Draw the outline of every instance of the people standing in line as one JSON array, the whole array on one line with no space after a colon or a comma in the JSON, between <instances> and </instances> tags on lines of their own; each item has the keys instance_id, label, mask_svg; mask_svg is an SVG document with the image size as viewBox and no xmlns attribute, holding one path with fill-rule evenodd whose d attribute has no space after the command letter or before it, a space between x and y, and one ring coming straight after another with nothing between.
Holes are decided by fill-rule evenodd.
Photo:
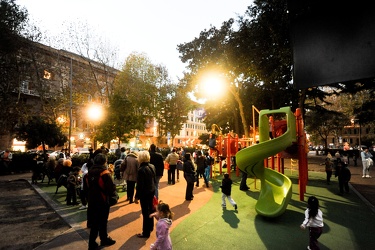
<instances>
[{"instance_id":1,"label":"people standing in line","mask_svg":"<svg viewBox=\"0 0 375 250\"><path fill-rule=\"evenodd\" d=\"M194 196L193 193L195 178L195 170L194 165L191 158L191 154L189 153L185 153L183 166L184 176L185 179L187 183L185 197L185 199L189 201L192 200L193 200Z\"/></svg>"},{"instance_id":2,"label":"people standing in line","mask_svg":"<svg viewBox=\"0 0 375 250\"><path fill-rule=\"evenodd\" d=\"M196 164L197 166L197 171L196 186L199 187L199 179L200 175L202 175L207 188L209 187L208 180L205 175L206 162L206 158L205 157L199 149L197 152Z\"/></svg>"},{"instance_id":3,"label":"people standing in line","mask_svg":"<svg viewBox=\"0 0 375 250\"><path fill-rule=\"evenodd\" d=\"M307 226L309 230L309 246L306 248L313 250L320 249L318 245L318 241L317 240L320 236L322 233L324 225L323 220L323 214L321 210L319 208L319 203L318 199L314 196L310 196L308 200L308 206L306 210L305 211L305 218L301 225L300 224L300 228L304 230Z\"/></svg>"},{"instance_id":4,"label":"people standing in line","mask_svg":"<svg viewBox=\"0 0 375 250\"><path fill-rule=\"evenodd\" d=\"M67 180L67 187L66 204L69 205L74 205L72 206L79 205L79 204L77 201L77 188L80 188L81 181L79 179L79 171L80 171L78 167L73 167L71 172L70 172L68 177Z\"/></svg>"},{"instance_id":5,"label":"people standing in line","mask_svg":"<svg viewBox=\"0 0 375 250\"><path fill-rule=\"evenodd\" d=\"M124 160L126 156L126 151L125 147L121 147L120 150L121 154L120 152L120 159Z\"/></svg>"},{"instance_id":6,"label":"people standing in line","mask_svg":"<svg viewBox=\"0 0 375 250\"><path fill-rule=\"evenodd\" d=\"M152 231L154 227L154 223L153 218L150 218L150 213L151 215L154 211L153 199L154 197L156 186L156 171L154 166L150 162L150 155L148 151L140 151L138 155L138 160L140 165L138 170L136 191L135 198L135 202L137 205L139 200L140 202L143 220L142 233L136 235L140 238L149 238Z\"/></svg>"},{"instance_id":7,"label":"people standing in line","mask_svg":"<svg viewBox=\"0 0 375 250\"><path fill-rule=\"evenodd\" d=\"M333 164L331 160L331 158L327 157L325 160L325 161L324 165L325 163L326 180L327 184L330 185L330 181L332 174L333 168Z\"/></svg>"},{"instance_id":8,"label":"people standing in line","mask_svg":"<svg viewBox=\"0 0 375 250\"><path fill-rule=\"evenodd\" d=\"M159 198L159 183L161 178L162 178L164 171L164 166L163 157L160 153L156 152L156 146L155 144L151 144L150 149L150 163L155 166L156 174L156 184L155 195L158 200Z\"/></svg>"},{"instance_id":9,"label":"people standing in line","mask_svg":"<svg viewBox=\"0 0 375 250\"><path fill-rule=\"evenodd\" d=\"M180 149L176 151L178 152L177 153L179 156L179 161L177 162L176 169L176 174L177 182L179 182L179 176L180 178L179 173L181 169L182 171L182 167L181 167L183 164L183 157L181 149ZM180 170L179 168L180 165Z\"/></svg>"},{"instance_id":10,"label":"people standing in line","mask_svg":"<svg viewBox=\"0 0 375 250\"><path fill-rule=\"evenodd\" d=\"M58 180L60 177L62 173L63 164L64 162L64 158L59 158L57 161L56 168L55 166L54 173L54 177L57 184Z\"/></svg>"},{"instance_id":11,"label":"people standing in line","mask_svg":"<svg viewBox=\"0 0 375 250\"><path fill-rule=\"evenodd\" d=\"M372 156L369 152L367 146L366 148L362 148L361 156L363 169L363 173L362 178L371 178L371 176L369 174L369 163L368 159L371 159L371 155Z\"/></svg>"},{"instance_id":12,"label":"people standing in line","mask_svg":"<svg viewBox=\"0 0 375 250\"><path fill-rule=\"evenodd\" d=\"M159 249L166 250L172 250L172 243L169 230L172 224L173 215L175 215L171 211L169 205L161 201L160 200L158 204L156 207L156 212L150 215L151 219L153 217L157 219L156 230L156 235L157 239L156 242L152 243L150 247L150 249L155 250Z\"/></svg>"},{"instance_id":13,"label":"people standing in line","mask_svg":"<svg viewBox=\"0 0 375 250\"><path fill-rule=\"evenodd\" d=\"M175 176L177 161L179 160L179 156L176 152L176 150L177 149L173 148L171 153L169 153L165 160L169 165L168 174L168 184L170 185L174 185L175 183Z\"/></svg>"},{"instance_id":14,"label":"people standing in line","mask_svg":"<svg viewBox=\"0 0 375 250\"><path fill-rule=\"evenodd\" d=\"M79 195L80 193L80 198L82 205L79 209L81 210L86 209L87 209L88 199L88 195L87 190L84 189L84 182L86 182L87 175L88 171L91 167L93 164L93 159L88 159L88 161L82 165L81 170L81 189Z\"/></svg>"},{"instance_id":15,"label":"people standing in line","mask_svg":"<svg viewBox=\"0 0 375 250\"><path fill-rule=\"evenodd\" d=\"M110 174L103 171L107 171L107 156L102 153L98 153L94 156L93 165L89 170L87 176L87 181L84 185L84 189L88 190L88 204L87 215L90 220L89 250L92 249L98 249L98 244L96 243L96 239L99 233L101 244L101 246L109 246L114 244L117 242L110 237L109 238L107 231L108 218L110 209L110 205L107 201L106 197L111 196L115 193L116 187Z\"/></svg>"},{"instance_id":16,"label":"people standing in line","mask_svg":"<svg viewBox=\"0 0 375 250\"><path fill-rule=\"evenodd\" d=\"M234 208L236 211L237 209L237 203L235 202L231 196L232 181L229 177L229 173L225 173L222 181L222 185L220 187L222 191L222 208L226 208L226 198Z\"/></svg>"},{"instance_id":17,"label":"people standing in line","mask_svg":"<svg viewBox=\"0 0 375 250\"><path fill-rule=\"evenodd\" d=\"M121 164L121 165L120 169L124 170L122 175L126 182L127 186L127 197L126 201L129 201L129 205L130 204L134 203L134 192L137 181L138 172L139 164L137 157L137 154L133 151L126 156L126 157Z\"/></svg>"}]
</instances>

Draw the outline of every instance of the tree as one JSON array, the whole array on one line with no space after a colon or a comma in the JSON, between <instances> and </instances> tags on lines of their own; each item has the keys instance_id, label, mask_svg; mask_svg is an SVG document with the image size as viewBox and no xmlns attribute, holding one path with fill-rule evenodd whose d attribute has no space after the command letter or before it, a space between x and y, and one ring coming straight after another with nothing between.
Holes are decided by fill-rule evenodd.
<instances>
[{"instance_id":1,"label":"tree","mask_svg":"<svg viewBox=\"0 0 375 250\"><path fill-rule=\"evenodd\" d=\"M132 133L137 127L140 122L138 121L139 117L133 115L130 108L128 111L128 107L130 107L130 102L126 98L116 93L110 97L109 102L109 106L107 109L107 114L106 118L96 129L95 135L95 139L104 142L108 142L115 138L118 138L118 146L123 142L127 142L129 138L133 137Z\"/></svg>"},{"instance_id":2,"label":"tree","mask_svg":"<svg viewBox=\"0 0 375 250\"><path fill-rule=\"evenodd\" d=\"M179 52L182 54L181 58L184 63L188 62L188 67L191 73L186 73L184 77L192 87L190 88L194 90L199 97L210 98L202 91L200 91L201 87L202 75L204 75L208 72L214 72L220 77L225 78L226 86L224 91L228 91L232 96L236 102L236 106L231 108L238 111L241 118L242 126L242 131L248 138L248 128L245 107L242 100L241 93L243 90L246 81L244 81L241 74L237 74L236 68L237 66L233 64L234 60L233 55L233 48L229 42L232 37L234 20L231 19L223 23L220 30L214 27L201 32L199 38L195 38L192 42L178 45ZM236 127L233 123L232 126ZM238 129L236 132L239 133Z\"/></svg>"},{"instance_id":3,"label":"tree","mask_svg":"<svg viewBox=\"0 0 375 250\"><path fill-rule=\"evenodd\" d=\"M1 0L0 3L0 81L0 104L2 112L4 115L0 116L0 135L4 135L11 134L15 125L18 121L20 115L28 112L24 112L24 106L22 103L18 103L17 96L13 91L20 86L20 69L22 69L22 63L19 62L18 56L21 49L24 44L24 33L28 20L28 14L26 10L22 9L12 0ZM4 145L7 147L10 145Z\"/></svg>"},{"instance_id":4,"label":"tree","mask_svg":"<svg viewBox=\"0 0 375 250\"><path fill-rule=\"evenodd\" d=\"M28 122L19 124L16 130L16 139L22 141L26 141L26 148L35 148L42 144L44 153L46 152L46 144L50 147L59 146L63 146L66 141L67 141L67 137L61 132L61 128L53 121L48 121L39 116L32 117Z\"/></svg>"},{"instance_id":5,"label":"tree","mask_svg":"<svg viewBox=\"0 0 375 250\"><path fill-rule=\"evenodd\" d=\"M170 82L167 82L161 86L160 86L159 90L158 103L157 101L158 112L156 116L159 126L159 136L167 136L168 131L171 135L172 142L174 142L174 139L181 129L182 124L186 121L186 116L188 112L195 108L195 106L192 101L188 98L187 93L183 86L174 84Z\"/></svg>"},{"instance_id":6,"label":"tree","mask_svg":"<svg viewBox=\"0 0 375 250\"><path fill-rule=\"evenodd\" d=\"M316 138L320 138L324 142L325 148L328 148L328 143L327 139L329 135L333 135L337 138L341 133L344 127L344 126L348 125L350 121L349 117L348 117L341 113L336 111L331 111L324 109L319 108L314 111L311 111L306 114L306 129L309 134Z\"/></svg>"}]
</instances>

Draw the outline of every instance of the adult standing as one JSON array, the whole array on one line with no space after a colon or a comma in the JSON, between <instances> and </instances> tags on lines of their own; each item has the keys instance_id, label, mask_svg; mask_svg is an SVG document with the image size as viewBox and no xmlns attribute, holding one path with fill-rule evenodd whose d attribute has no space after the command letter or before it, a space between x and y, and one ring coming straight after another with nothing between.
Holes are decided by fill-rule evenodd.
<instances>
[{"instance_id":1,"label":"adult standing","mask_svg":"<svg viewBox=\"0 0 375 250\"><path fill-rule=\"evenodd\" d=\"M206 163L206 159L205 157L199 149L197 152L197 156L195 164L196 162L197 166L197 181L196 186L199 187L199 176L202 175L207 188L209 187L208 183L208 179L207 181L205 173Z\"/></svg>"},{"instance_id":2,"label":"adult standing","mask_svg":"<svg viewBox=\"0 0 375 250\"><path fill-rule=\"evenodd\" d=\"M87 212L90 219L90 224L89 249L97 249L99 245L95 242L97 237L98 233L101 241L101 246L108 246L112 245L116 243L116 241L109 237L107 231L107 226L110 207L105 197L112 196L116 190L116 187L110 174L109 173L102 172L107 170L107 158L105 154L99 153L94 157L94 164L89 170L87 176L87 182L84 187L88 190L88 208ZM102 182L102 185L99 184Z\"/></svg>"},{"instance_id":3,"label":"adult standing","mask_svg":"<svg viewBox=\"0 0 375 250\"><path fill-rule=\"evenodd\" d=\"M125 147L121 147L120 152L121 152L120 157L120 159L124 160L126 157L126 151Z\"/></svg>"},{"instance_id":4,"label":"adult standing","mask_svg":"<svg viewBox=\"0 0 375 250\"><path fill-rule=\"evenodd\" d=\"M156 186L156 171L154 166L150 162L150 155L148 151L140 151L138 155L138 159L140 166L138 171L136 191L135 198L135 202L137 205L139 200L140 202L143 220L142 233L136 235L141 238L149 238L152 231L154 227L154 219L149 217L154 211L153 199L154 197Z\"/></svg>"},{"instance_id":5,"label":"adult standing","mask_svg":"<svg viewBox=\"0 0 375 250\"><path fill-rule=\"evenodd\" d=\"M369 163L368 159L371 159L371 154L369 152L367 147L365 148L363 148L361 154L363 170L363 173L362 178L371 178L371 176L369 174Z\"/></svg>"},{"instance_id":6,"label":"adult standing","mask_svg":"<svg viewBox=\"0 0 375 250\"><path fill-rule=\"evenodd\" d=\"M176 150L177 149L173 148L171 153L169 154L168 155L165 161L169 164L168 175L168 184L173 185L175 184L175 178L176 166L179 159L179 155L176 152Z\"/></svg>"},{"instance_id":7,"label":"adult standing","mask_svg":"<svg viewBox=\"0 0 375 250\"><path fill-rule=\"evenodd\" d=\"M194 199L193 193L195 178L195 170L194 165L191 158L191 154L190 153L186 153L184 157L183 169L184 173L184 177L187 183L185 197L185 199L189 201Z\"/></svg>"},{"instance_id":8,"label":"adult standing","mask_svg":"<svg viewBox=\"0 0 375 250\"><path fill-rule=\"evenodd\" d=\"M214 159L210 156L208 151L205 152L206 162L205 175L207 180L209 180L210 177L211 167L214 161Z\"/></svg>"},{"instance_id":9,"label":"adult standing","mask_svg":"<svg viewBox=\"0 0 375 250\"><path fill-rule=\"evenodd\" d=\"M160 153L156 152L156 146L155 144L151 144L149 152L150 152L150 164L154 165L156 172L156 180L155 195L158 200L159 198L159 184L164 172L164 164L162 155Z\"/></svg>"},{"instance_id":10,"label":"adult standing","mask_svg":"<svg viewBox=\"0 0 375 250\"><path fill-rule=\"evenodd\" d=\"M126 201L129 201L129 205L130 204L134 203L133 199L134 197L134 192L137 179L139 164L136 153L132 151L126 156L125 160L121 163L121 168L124 169L123 175L125 180L127 184L127 197Z\"/></svg>"}]
</instances>

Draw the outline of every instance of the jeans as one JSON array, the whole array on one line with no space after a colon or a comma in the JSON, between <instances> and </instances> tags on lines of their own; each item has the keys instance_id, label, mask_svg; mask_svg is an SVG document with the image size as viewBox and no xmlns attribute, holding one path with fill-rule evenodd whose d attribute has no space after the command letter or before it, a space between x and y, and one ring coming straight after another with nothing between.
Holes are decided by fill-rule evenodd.
<instances>
[{"instance_id":1,"label":"jeans","mask_svg":"<svg viewBox=\"0 0 375 250\"><path fill-rule=\"evenodd\" d=\"M210 174L211 166L207 166L205 169L205 172L206 180L209 180L210 176Z\"/></svg>"}]
</instances>

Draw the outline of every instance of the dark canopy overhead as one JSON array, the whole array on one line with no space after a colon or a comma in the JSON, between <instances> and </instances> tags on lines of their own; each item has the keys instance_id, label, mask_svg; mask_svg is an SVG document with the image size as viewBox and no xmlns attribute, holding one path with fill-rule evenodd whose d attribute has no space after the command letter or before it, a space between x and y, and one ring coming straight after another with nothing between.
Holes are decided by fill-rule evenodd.
<instances>
[{"instance_id":1,"label":"dark canopy overhead","mask_svg":"<svg viewBox=\"0 0 375 250\"><path fill-rule=\"evenodd\" d=\"M375 77L375 1L361 0L354 1L340 0L332 0L328 1L324 0L288 0L288 7L290 15L291 25L291 37L293 49L294 73L294 81L295 87L299 89L328 84L366 79Z\"/></svg>"}]
</instances>

